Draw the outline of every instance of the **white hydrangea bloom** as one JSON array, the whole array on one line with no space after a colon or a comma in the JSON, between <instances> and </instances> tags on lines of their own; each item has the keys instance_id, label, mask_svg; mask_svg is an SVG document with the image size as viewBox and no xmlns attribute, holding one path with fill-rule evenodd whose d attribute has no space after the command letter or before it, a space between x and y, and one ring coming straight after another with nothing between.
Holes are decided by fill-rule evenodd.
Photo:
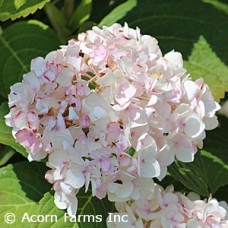
<instances>
[{"instance_id":1,"label":"white hydrangea bloom","mask_svg":"<svg viewBox=\"0 0 228 228\"><path fill-rule=\"evenodd\" d=\"M79 34L78 39L73 39L59 49L48 54L45 58L39 57L32 60L30 72L24 75L22 81L12 86L9 96L10 113L5 116L7 125L13 128L13 136L28 151L28 160L40 160L47 157L47 165L51 169L46 173L46 178L53 186L55 193L55 202L58 207L67 209L70 214L75 214L77 210L77 201L76 194L84 185L87 192L91 182L93 195L101 199L107 196L113 201L142 200L151 200L154 189L153 178L161 179L165 177L168 167L176 158L184 162L190 162L194 160L194 156L205 137L205 131L215 128L218 124L215 113L219 108L203 79L192 81L183 67L183 60L180 53L172 51L163 56L155 38L147 35L141 35L139 28L133 29L126 25L115 24L109 27L99 28L95 26L92 30ZM178 213L176 207L171 207L169 216L163 216L163 223L169 224L172 219L178 222L183 221L181 216L174 217L172 213ZM135 218L134 222L141 225L141 220Z\"/></svg>"},{"instance_id":2,"label":"white hydrangea bloom","mask_svg":"<svg viewBox=\"0 0 228 228\"><path fill-rule=\"evenodd\" d=\"M198 195L194 193L189 194L188 197L181 193L175 192L172 186L166 187L168 188L164 190L160 185L155 185L155 190L153 194L152 199L148 200L144 200L130 201L121 203L116 203L117 215L127 215L133 222L139 221L143 221L143 226L139 223L139 227L163 227L168 228L172 227L185 228L196 228L196 227L200 228L204 227L207 228L211 227L226 228L228 223L227 214L228 214L227 205L225 202L218 202L216 199L200 200ZM107 227L120 227L124 225L123 223L111 222L107 218Z\"/></svg>"}]
</instances>

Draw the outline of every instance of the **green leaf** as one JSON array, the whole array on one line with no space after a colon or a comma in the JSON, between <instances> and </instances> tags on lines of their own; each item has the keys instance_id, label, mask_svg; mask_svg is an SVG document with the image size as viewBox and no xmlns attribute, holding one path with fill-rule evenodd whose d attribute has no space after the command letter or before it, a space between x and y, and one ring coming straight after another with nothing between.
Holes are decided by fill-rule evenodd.
<instances>
[{"instance_id":1,"label":"green leaf","mask_svg":"<svg viewBox=\"0 0 228 228\"><path fill-rule=\"evenodd\" d=\"M128 149L128 151L126 153L133 157L134 156L136 156L135 149L133 148L132 148Z\"/></svg>"},{"instance_id":2,"label":"green leaf","mask_svg":"<svg viewBox=\"0 0 228 228\"><path fill-rule=\"evenodd\" d=\"M0 94L0 104L7 101L7 98L3 96Z\"/></svg>"},{"instance_id":3,"label":"green leaf","mask_svg":"<svg viewBox=\"0 0 228 228\"><path fill-rule=\"evenodd\" d=\"M216 156L209 152L203 150L199 152L195 157L194 162L190 163L185 163L178 161L171 165L168 170L171 174L176 180L181 182L184 186L193 191L203 196L207 196L208 197L210 193L214 194L219 188L228 184L228 178L223 178L228 176L228 165L220 157Z\"/></svg>"},{"instance_id":4,"label":"green leaf","mask_svg":"<svg viewBox=\"0 0 228 228\"><path fill-rule=\"evenodd\" d=\"M217 128L212 131L207 131L207 135L205 140L204 141L204 149L211 152L215 155L222 159L224 162L228 164L228 155L227 157L228 149L228 139L227 134L228 118L225 118L227 117L221 115L217 115L218 117L219 125Z\"/></svg>"},{"instance_id":5,"label":"green leaf","mask_svg":"<svg viewBox=\"0 0 228 228\"><path fill-rule=\"evenodd\" d=\"M218 189L218 191L212 196L215 198L219 201L223 201L228 202L228 193L227 195L228 189L228 185L226 185Z\"/></svg>"},{"instance_id":6,"label":"green leaf","mask_svg":"<svg viewBox=\"0 0 228 228\"><path fill-rule=\"evenodd\" d=\"M106 220L108 213L112 213L114 210L114 204L110 203L107 199L100 200L92 196L90 191L85 194L83 188L77 195L79 206L78 204L78 209L76 217L72 219L68 216L66 210L59 210L54 203L54 196L50 193L46 193L44 197L40 202L38 209L37 214L57 215L57 223L53 223L52 227L53 226L57 228L60 227L72 227L91 228L95 228L106 227ZM47 224L50 225L50 223Z\"/></svg>"},{"instance_id":7,"label":"green leaf","mask_svg":"<svg viewBox=\"0 0 228 228\"><path fill-rule=\"evenodd\" d=\"M65 210L60 210L55 206L53 194L50 192L44 193L50 189L50 185L46 183L44 176L46 169L43 163L36 163L20 162L20 163L8 166L0 169L0 217L3 218L6 213L14 213L16 217L16 222L14 223L14 227L21 227L22 224L29 227L46 227L84 227L88 228L101 227L106 227L106 219L107 213L113 211L113 204L112 204L106 200L100 200L91 196L91 192L83 193L83 188L77 195L78 200L79 202L77 216L78 223L68 217ZM21 221L26 212L29 216L34 215L46 215L47 222L34 223L30 223L25 219L23 223ZM96 219L92 220L92 216L95 216L99 215L102 219L99 223ZM1 218L0 221L0 226L4 227L5 223ZM90 222L88 222L89 216L90 214ZM81 215L87 215L84 217Z\"/></svg>"},{"instance_id":8,"label":"green leaf","mask_svg":"<svg viewBox=\"0 0 228 228\"><path fill-rule=\"evenodd\" d=\"M47 219L47 222L43 223L35 223L36 225L36 227L40 227L41 228L45 227L49 228L50 227L57 228L61 227L78 228L79 226L77 222L70 222L69 218L66 214L66 212L67 211L58 209L54 203L54 197L52 193L51 192L47 192L39 203L39 204L35 206L34 210L33 215L34 213L44 215L51 216L50 219ZM30 215L32 212L31 210Z\"/></svg>"},{"instance_id":9,"label":"green leaf","mask_svg":"<svg viewBox=\"0 0 228 228\"><path fill-rule=\"evenodd\" d=\"M0 166L2 166L6 164L12 157L15 153L15 151L10 147L3 147L1 144L0 147L0 151L1 149L0 154Z\"/></svg>"},{"instance_id":10,"label":"green leaf","mask_svg":"<svg viewBox=\"0 0 228 228\"><path fill-rule=\"evenodd\" d=\"M228 15L228 4L221 2L217 0L203 0L203 2L208 3L212 5L216 8L222 11L226 14Z\"/></svg>"},{"instance_id":11,"label":"green leaf","mask_svg":"<svg viewBox=\"0 0 228 228\"><path fill-rule=\"evenodd\" d=\"M166 175L160 182L159 180L155 178L154 181L156 183L163 187L164 189L169 186L172 185L173 185L176 192L186 192L189 190L184 186L182 186L184 185L180 183L182 182L177 181L168 171Z\"/></svg>"},{"instance_id":12,"label":"green leaf","mask_svg":"<svg viewBox=\"0 0 228 228\"><path fill-rule=\"evenodd\" d=\"M6 19L11 19L13 20L21 17L25 17L29 15L29 14L33 14L36 10L41 9L43 8L46 3L50 1L51 0L0 0L0 20L3 21L8 20Z\"/></svg>"},{"instance_id":13,"label":"green leaf","mask_svg":"<svg viewBox=\"0 0 228 228\"><path fill-rule=\"evenodd\" d=\"M10 146L20 153L24 156L27 157L28 153L26 152L25 148L20 145L20 144L16 142L12 135L12 128L11 128L7 126L6 127L5 120L4 116L9 113L9 109L6 103L4 103L0 105L0 143Z\"/></svg>"},{"instance_id":14,"label":"green leaf","mask_svg":"<svg viewBox=\"0 0 228 228\"><path fill-rule=\"evenodd\" d=\"M70 27L72 31L74 31L79 28L80 24L81 24L86 21L89 17L91 12L92 4L92 0L81 0L80 4L78 6L75 10L70 20L69 27Z\"/></svg>"},{"instance_id":15,"label":"green leaf","mask_svg":"<svg viewBox=\"0 0 228 228\"><path fill-rule=\"evenodd\" d=\"M43 196L46 192L50 190L51 186L44 178L47 168L44 163L23 161L15 164L0 168L0 210L2 206L15 206L33 203L34 202L38 202Z\"/></svg>"},{"instance_id":16,"label":"green leaf","mask_svg":"<svg viewBox=\"0 0 228 228\"><path fill-rule=\"evenodd\" d=\"M196 79L200 77L203 77L210 88L211 89L214 96L217 101L224 97L225 92L228 91L228 67L218 58L209 45L203 36L201 36L198 41L198 42L194 44L194 47L192 52L188 60L189 61L185 61L185 66L193 79Z\"/></svg>"},{"instance_id":17,"label":"green leaf","mask_svg":"<svg viewBox=\"0 0 228 228\"><path fill-rule=\"evenodd\" d=\"M77 32L78 33L86 32L87 31L92 29L92 27L96 25L94 22L90 21L86 20L88 21L83 22L80 26ZM77 35L73 36L76 37L77 37Z\"/></svg>"},{"instance_id":18,"label":"green leaf","mask_svg":"<svg viewBox=\"0 0 228 228\"><path fill-rule=\"evenodd\" d=\"M23 73L29 72L31 59L39 56L43 56L52 50L56 49L59 45L59 41L55 33L45 25L41 22L32 20L33 21L26 21L15 23L4 30L0 37L0 74L1 92L3 96L7 96L9 92L9 87L15 83L22 80Z\"/></svg>"},{"instance_id":19,"label":"green leaf","mask_svg":"<svg viewBox=\"0 0 228 228\"><path fill-rule=\"evenodd\" d=\"M228 64L228 47L227 43L228 31L228 20L226 15L222 13L211 5L198 0L184 0L180 1L172 0L145 0L141 1L137 1L137 6L130 11L120 20L117 21L122 24L126 22L133 28L138 27L141 29L141 33L151 35L159 40L159 45L164 53L165 53L174 49L182 53L185 60L190 54L194 43L199 39L200 35L203 35L206 40L210 43L211 47L219 58L226 64Z\"/></svg>"},{"instance_id":20,"label":"green leaf","mask_svg":"<svg viewBox=\"0 0 228 228\"><path fill-rule=\"evenodd\" d=\"M15 213L16 217L15 227L21 227L23 223L22 224L19 218L23 215L24 211L29 213L34 214L36 213L35 209L37 204L43 197L43 196L51 187L44 178L47 169L43 163L33 162L20 162L15 164L4 167L0 169L0 227L6 227L6 224L3 219L6 213Z\"/></svg>"},{"instance_id":21,"label":"green leaf","mask_svg":"<svg viewBox=\"0 0 228 228\"><path fill-rule=\"evenodd\" d=\"M92 3L92 9L91 13L90 20L96 23L97 24L107 15L115 8L119 5L127 1L128 0L116 0L112 1L108 0L93 0Z\"/></svg>"},{"instance_id":22,"label":"green leaf","mask_svg":"<svg viewBox=\"0 0 228 228\"><path fill-rule=\"evenodd\" d=\"M79 203L78 211L78 215L101 215L102 217L102 221L98 222L94 222L92 223L87 221L78 223L80 227L91 228L98 227L96 228L102 227L106 227L106 219L108 215L108 213L112 213L115 209L114 207L114 203L111 203L107 198L100 200L98 198L94 197L92 197L92 193L90 190L86 193L82 192L85 190L83 189L77 195L77 196Z\"/></svg>"},{"instance_id":23,"label":"green leaf","mask_svg":"<svg viewBox=\"0 0 228 228\"><path fill-rule=\"evenodd\" d=\"M75 6L74 8L76 2L74 1L76 0L65 0L64 3L64 4L61 10L62 12L65 17L65 18L70 19L72 15L75 8Z\"/></svg>"},{"instance_id":24,"label":"green leaf","mask_svg":"<svg viewBox=\"0 0 228 228\"><path fill-rule=\"evenodd\" d=\"M57 33L62 42L65 43L67 42L67 40L71 34L71 31L67 28L68 22L66 18L65 18L63 14L54 4L50 2L50 3L46 5L44 9L50 21L52 26Z\"/></svg>"},{"instance_id":25,"label":"green leaf","mask_svg":"<svg viewBox=\"0 0 228 228\"><path fill-rule=\"evenodd\" d=\"M118 6L114 9L106 16L103 18L99 24L99 26L103 26L104 25L109 26L111 25L117 21L121 19L130 11L137 5L137 1L135 0L127 0L129 1L125 2Z\"/></svg>"}]
</instances>

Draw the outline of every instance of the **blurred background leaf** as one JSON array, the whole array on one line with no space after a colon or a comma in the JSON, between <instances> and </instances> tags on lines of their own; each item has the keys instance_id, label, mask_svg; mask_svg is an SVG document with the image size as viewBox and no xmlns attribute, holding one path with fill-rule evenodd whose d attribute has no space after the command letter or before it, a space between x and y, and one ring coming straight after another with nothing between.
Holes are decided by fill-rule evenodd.
<instances>
[{"instance_id":1,"label":"blurred background leaf","mask_svg":"<svg viewBox=\"0 0 228 228\"><path fill-rule=\"evenodd\" d=\"M228 177L228 164L217 155L213 154L210 152L204 150L200 150L196 155L193 162L189 163L185 163L177 161L171 165L168 169L170 173L176 180L181 182L184 186L202 196L209 197L209 193L214 194L219 188L228 184L228 178L224 179L224 177Z\"/></svg>"},{"instance_id":2,"label":"blurred background leaf","mask_svg":"<svg viewBox=\"0 0 228 228\"><path fill-rule=\"evenodd\" d=\"M107 15L103 18L99 24L99 26L104 26L102 25L110 26L117 21L123 18L127 13L128 12L132 10L137 4L137 0L129 0L119 5L115 8Z\"/></svg>"},{"instance_id":3,"label":"blurred background leaf","mask_svg":"<svg viewBox=\"0 0 228 228\"><path fill-rule=\"evenodd\" d=\"M11 147L7 147L0 144L0 167L4 165L12 158L15 153L15 152Z\"/></svg>"},{"instance_id":4,"label":"blurred background leaf","mask_svg":"<svg viewBox=\"0 0 228 228\"><path fill-rule=\"evenodd\" d=\"M72 31L74 31L78 29L80 25L88 19L89 19L92 7L92 0L82 0L78 6L75 9L72 15L69 23L69 27L70 27Z\"/></svg>"},{"instance_id":5,"label":"blurred background leaf","mask_svg":"<svg viewBox=\"0 0 228 228\"><path fill-rule=\"evenodd\" d=\"M20 162L0 168L0 199L1 205L15 205L33 202L38 202L42 198L45 193L51 189L51 185L43 178L48 168L46 167L44 163L36 162L30 162L24 161Z\"/></svg>"},{"instance_id":6,"label":"blurred background leaf","mask_svg":"<svg viewBox=\"0 0 228 228\"><path fill-rule=\"evenodd\" d=\"M195 80L200 77L203 77L210 88L215 98L219 103L220 99L224 97L226 91L228 91L228 68L216 55L212 50L207 42L203 36L200 36L199 40L194 44L194 47L191 54L188 59L188 61L185 61L185 66L193 79Z\"/></svg>"},{"instance_id":7,"label":"blurred background leaf","mask_svg":"<svg viewBox=\"0 0 228 228\"><path fill-rule=\"evenodd\" d=\"M51 0L0 0L0 20L3 21L8 20L6 19L11 19L13 20L21 17L25 17L29 15L30 14L32 14L37 11L35 10L42 9L46 3L50 1Z\"/></svg>"},{"instance_id":8,"label":"blurred background leaf","mask_svg":"<svg viewBox=\"0 0 228 228\"><path fill-rule=\"evenodd\" d=\"M100 21L113 10L121 4L126 2L129 0L93 0L92 3L92 9L90 19L90 21L94 21L97 24L99 24Z\"/></svg>"},{"instance_id":9,"label":"blurred background leaf","mask_svg":"<svg viewBox=\"0 0 228 228\"><path fill-rule=\"evenodd\" d=\"M222 2L221 0L203 0L203 2L211 4L213 6L218 9L222 11L226 14L228 15L228 6L227 1Z\"/></svg>"}]
</instances>

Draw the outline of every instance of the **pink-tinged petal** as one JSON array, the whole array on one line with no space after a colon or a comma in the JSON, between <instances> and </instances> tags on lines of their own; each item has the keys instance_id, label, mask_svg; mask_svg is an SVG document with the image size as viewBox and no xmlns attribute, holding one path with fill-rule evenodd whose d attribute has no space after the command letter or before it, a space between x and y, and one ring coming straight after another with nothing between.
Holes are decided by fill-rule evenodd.
<instances>
[{"instance_id":1,"label":"pink-tinged petal","mask_svg":"<svg viewBox=\"0 0 228 228\"><path fill-rule=\"evenodd\" d=\"M132 85L130 85L126 87L126 90L125 88L123 92L125 96L125 97L130 98L134 96L136 92L136 88Z\"/></svg>"},{"instance_id":2,"label":"pink-tinged petal","mask_svg":"<svg viewBox=\"0 0 228 228\"><path fill-rule=\"evenodd\" d=\"M35 150L36 150L38 145L37 144L37 138L34 133L26 129L22 129L17 132L15 136L16 136L17 141L26 148L30 150L32 154Z\"/></svg>"},{"instance_id":3,"label":"pink-tinged petal","mask_svg":"<svg viewBox=\"0 0 228 228\"><path fill-rule=\"evenodd\" d=\"M197 147L196 146L193 142L188 139L187 139L185 135L178 135L173 141L170 148L179 160L185 162L191 162L194 160L194 156L197 151Z\"/></svg>"},{"instance_id":4,"label":"pink-tinged petal","mask_svg":"<svg viewBox=\"0 0 228 228\"><path fill-rule=\"evenodd\" d=\"M67 195L71 194L72 190L72 187L66 183L62 181L60 183L60 187L62 191L65 195Z\"/></svg>"},{"instance_id":5,"label":"pink-tinged petal","mask_svg":"<svg viewBox=\"0 0 228 228\"><path fill-rule=\"evenodd\" d=\"M123 81L118 84L117 85L115 98L119 105L122 106L126 104L135 94L136 92L136 88L131 84L127 81Z\"/></svg>"},{"instance_id":6,"label":"pink-tinged petal","mask_svg":"<svg viewBox=\"0 0 228 228\"><path fill-rule=\"evenodd\" d=\"M66 87L70 86L72 84L72 80L74 75L73 71L72 71L69 69L65 67L65 68L62 69L57 76L56 80L55 81L60 85Z\"/></svg>"},{"instance_id":7,"label":"pink-tinged petal","mask_svg":"<svg viewBox=\"0 0 228 228\"><path fill-rule=\"evenodd\" d=\"M79 120L79 125L83 127L88 127L90 125L91 121L88 115L86 114L84 114Z\"/></svg>"},{"instance_id":8,"label":"pink-tinged petal","mask_svg":"<svg viewBox=\"0 0 228 228\"><path fill-rule=\"evenodd\" d=\"M57 149L59 150L55 150L49 155L48 164L50 166L56 168L62 167L64 164L68 163L69 159L69 156L67 152L63 150Z\"/></svg>"},{"instance_id":9,"label":"pink-tinged petal","mask_svg":"<svg viewBox=\"0 0 228 228\"><path fill-rule=\"evenodd\" d=\"M39 77L38 79L37 75L32 71L28 73L23 75L23 80L26 84L27 83L32 86L32 88L36 91L38 91L40 88L41 83Z\"/></svg>"},{"instance_id":10,"label":"pink-tinged petal","mask_svg":"<svg viewBox=\"0 0 228 228\"><path fill-rule=\"evenodd\" d=\"M95 106L91 111L89 114L89 117L92 122L97 121L95 120L103 119L108 116L108 114L103 108L99 106Z\"/></svg>"},{"instance_id":11,"label":"pink-tinged petal","mask_svg":"<svg viewBox=\"0 0 228 228\"><path fill-rule=\"evenodd\" d=\"M163 208L167 208L168 206L173 204L177 205L178 203L178 197L173 193L168 193L170 192L166 193L163 197L161 203L160 201L160 206Z\"/></svg>"},{"instance_id":12,"label":"pink-tinged petal","mask_svg":"<svg viewBox=\"0 0 228 228\"><path fill-rule=\"evenodd\" d=\"M55 171L51 170L48 170L45 174L45 178L49 183L53 184L54 183L53 172Z\"/></svg>"},{"instance_id":13,"label":"pink-tinged petal","mask_svg":"<svg viewBox=\"0 0 228 228\"><path fill-rule=\"evenodd\" d=\"M37 115L33 112L29 112L27 115L28 125L29 123L30 128L35 130L38 129L39 123L39 119Z\"/></svg>"},{"instance_id":14,"label":"pink-tinged petal","mask_svg":"<svg viewBox=\"0 0 228 228\"><path fill-rule=\"evenodd\" d=\"M67 203L62 201L61 202L62 194L61 192L55 192L54 198L54 202L56 206L60 209L66 209L67 207Z\"/></svg>"},{"instance_id":15,"label":"pink-tinged petal","mask_svg":"<svg viewBox=\"0 0 228 228\"><path fill-rule=\"evenodd\" d=\"M101 165L101 167L102 171L106 172L110 169L111 165L110 158L102 156L101 157L99 160Z\"/></svg>"},{"instance_id":16,"label":"pink-tinged petal","mask_svg":"<svg viewBox=\"0 0 228 228\"><path fill-rule=\"evenodd\" d=\"M104 61L108 53L108 49L104 46L102 45L98 47L94 49L94 50L90 55L93 59L94 63L98 63L103 61L103 59Z\"/></svg>"},{"instance_id":17,"label":"pink-tinged petal","mask_svg":"<svg viewBox=\"0 0 228 228\"><path fill-rule=\"evenodd\" d=\"M187 136L191 139L193 140L198 139L199 135L200 137L201 135L205 129L205 125L201 119L196 115L191 115L185 119L184 126L184 131Z\"/></svg>"},{"instance_id":18,"label":"pink-tinged petal","mask_svg":"<svg viewBox=\"0 0 228 228\"><path fill-rule=\"evenodd\" d=\"M203 93L201 99L204 103L205 107L205 110L206 116L210 117L214 116L215 112L219 110L221 108L219 104L218 103L214 101L214 98L208 86L209 85L204 84L203 91Z\"/></svg>"},{"instance_id":19,"label":"pink-tinged petal","mask_svg":"<svg viewBox=\"0 0 228 228\"><path fill-rule=\"evenodd\" d=\"M137 153L139 153L138 156L139 167L138 171L140 176L143 177L148 178L152 178L160 175L160 166L158 162L154 156L152 155L155 153L153 144L150 146L146 147L141 151Z\"/></svg>"},{"instance_id":20,"label":"pink-tinged petal","mask_svg":"<svg viewBox=\"0 0 228 228\"><path fill-rule=\"evenodd\" d=\"M133 128L147 125L148 123L148 121L146 113L143 109L136 108L134 109L135 108L131 109L130 106L128 110L129 115L132 120L131 122L132 122L130 127Z\"/></svg>"},{"instance_id":21,"label":"pink-tinged petal","mask_svg":"<svg viewBox=\"0 0 228 228\"><path fill-rule=\"evenodd\" d=\"M107 129L107 130L111 137L113 135L114 138L118 138L121 133L121 129L119 123L116 122L112 122L108 124Z\"/></svg>"},{"instance_id":22,"label":"pink-tinged petal","mask_svg":"<svg viewBox=\"0 0 228 228\"><path fill-rule=\"evenodd\" d=\"M120 166L123 166L124 167L129 165L131 161L131 156L127 154L122 153L122 154L119 155L118 159Z\"/></svg>"},{"instance_id":23,"label":"pink-tinged petal","mask_svg":"<svg viewBox=\"0 0 228 228\"><path fill-rule=\"evenodd\" d=\"M138 139L138 143L136 147L136 151L142 150L144 148L148 148L146 149L144 150L150 150L150 152L152 156L152 157L156 157L157 151L157 147L156 142L148 133L144 133L140 135Z\"/></svg>"},{"instance_id":24,"label":"pink-tinged petal","mask_svg":"<svg viewBox=\"0 0 228 228\"><path fill-rule=\"evenodd\" d=\"M166 54L165 54L164 58L168 60L168 61L174 65L175 65L180 68L184 67L183 66L183 59L181 53L173 51L170 52Z\"/></svg>"},{"instance_id":25,"label":"pink-tinged petal","mask_svg":"<svg viewBox=\"0 0 228 228\"><path fill-rule=\"evenodd\" d=\"M68 169L66 173L65 179L64 182L75 188L81 188L85 183L85 177L82 172L83 168L83 167L78 165L72 164L71 164Z\"/></svg>"},{"instance_id":26,"label":"pink-tinged petal","mask_svg":"<svg viewBox=\"0 0 228 228\"><path fill-rule=\"evenodd\" d=\"M19 110L18 114L13 117L13 122L15 127L19 129L27 128L28 127L28 123L26 114L24 112L20 111Z\"/></svg>"},{"instance_id":27,"label":"pink-tinged petal","mask_svg":"<svg viewBox=\"0 0 228 228\"><path fill-rule=\"evenodd\" d=\"M55 80L56 76L55 72L53 72L53 71L49 69L49 70L46 71L43 75L43 76L46 80L51 82Z\"/></svg>"},{"instance_id":28,"label":"pink-tinged petal","mask_svg":"<svg viewBox=\"0 0 228 228\"><path fill-rule=\"evenodd\" d=\"M193 98L195 98L199 90L199 89L198 85L195 82L188 80L184 82L184 86L186 93L187 97L189 101L193 100Z\"/></svg>"},{"instance_id":29,"label":"pink-tinged petal","mask_svg":"<svg viewBox=\"0 0 228 228\"><path fill-rule=\"evenodd\" d=\"M91 92L89 87L88 86L88 82L86 81L79 81L76 86L76 91L77 91L76 93L80 96L88 96L90 93Z\"/></svg>"},{"instance_id":30,"label":"pink-tinged petal","mask_svg":"<svg viewBox=\"0 0 228 228\"><path fill-rule=\"evenodd\" d=\"M38 57L34 59L31 62L31 71L34 71L37 76L39 77L45 72L46 68L46 63L45 59L41 57Z\"/></svg>"}]
</instances>

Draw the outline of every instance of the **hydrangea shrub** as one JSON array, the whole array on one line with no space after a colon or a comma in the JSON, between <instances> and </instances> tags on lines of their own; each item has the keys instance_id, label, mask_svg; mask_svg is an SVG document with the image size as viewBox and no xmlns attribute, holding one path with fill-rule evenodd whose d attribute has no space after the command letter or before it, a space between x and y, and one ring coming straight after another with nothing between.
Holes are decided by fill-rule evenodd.
<instances>
[{"instance_id":1,"label":"hydrangea shrub","mask_svg":"<svg viewBox=\"0 0 228 228\"><path fill-rule=\"evenodd\" d=\"M102 199L108 195L108 199L113 202L125 202L132 200L141 203L159 197L154 195L155 187L153 177L162 180L166 175L168 166L173 163L175 158L183 162L193 162L197 148L202 148L205 131L213 129L219 124L215 112L221 107L214 100L209 88L202 78L193 81L184 67L182 57L179 52L171 51L163 56L155 38L147 35L141 35L138 28L134 30L126 25L115 24L109 27L105 26L101 29L97 27L79 35L77 39L73 39L56 51L50 52L45 58L39 57L32 60L30 72L24 75L22 81L12 86L9 98L10 113L5 116L7 125L13 128L13 134L18 143L24 146L29 154L28 160L40 160L48 156L47 166L50 168L44 177L53 185L55 193L55 203L58 208L67 210L71 216L76 214L78 201L76 196L80 188L84 187L86 192L91 185L93 196ZM182 216L179 222L185 219Z\"/></svg>"},{"instance_id":2,"label":"hydrangea shrub","mask_svg":"<svg viewBox=\"0 0 228 228\"><path fill-rule=\"evenodd\" d=\"M24 72L22 80L11 86L8 98L9 113L4 116L6 125L11 128L13 137L25 150L29 161L44 161L48 169L43 177L52 186L50 191L54 192L53 200L56 207L67 212L72 219L78 214L81 194L91 192L91 196L101 201L106 199L115 205L114 213L105 218L107 227L193 227L219 227L224 228L228 226L227 211L227 203L210 195L208 199L201 200L199 195L193 192L174 191L173 185L161 186L166 176L170 176L169 167L176 161L188 164L193 163L198 151L202 148L207 134L219 125L216 113L221 108L216 96L216 102L208 85L203 78L192 78L192 73L185 68L181 52L173 50L163 54L156 38L149 35L143 35L138 27L134 29L125 24L115 23L109 26L95 26L70 39L67 44L42 56L33 58L28 70ZM120 6L110 14L110 21L114 21L111 14L121 12L129 3L133 7L136 3L130 1ZM127 216L128 222L110 222L112 215ZM198 56L194 51L187 65L191 70ZM50 13L54 6L50 3L46 10L52 22ZM69 26L75 24L80 27L80 21L71 21ZM13 146L11 142L5 141L0 138L0 142ZM216 60L220 68L225 69L221 62ZM217 89L219 96L225 91ZM109 16L104 21L108 24ZM58 34L62 39L64 34ZM210 77L213 74L208 69ZM83 3L77 10L82 9Z\"/></svg>"}]
</instances>

